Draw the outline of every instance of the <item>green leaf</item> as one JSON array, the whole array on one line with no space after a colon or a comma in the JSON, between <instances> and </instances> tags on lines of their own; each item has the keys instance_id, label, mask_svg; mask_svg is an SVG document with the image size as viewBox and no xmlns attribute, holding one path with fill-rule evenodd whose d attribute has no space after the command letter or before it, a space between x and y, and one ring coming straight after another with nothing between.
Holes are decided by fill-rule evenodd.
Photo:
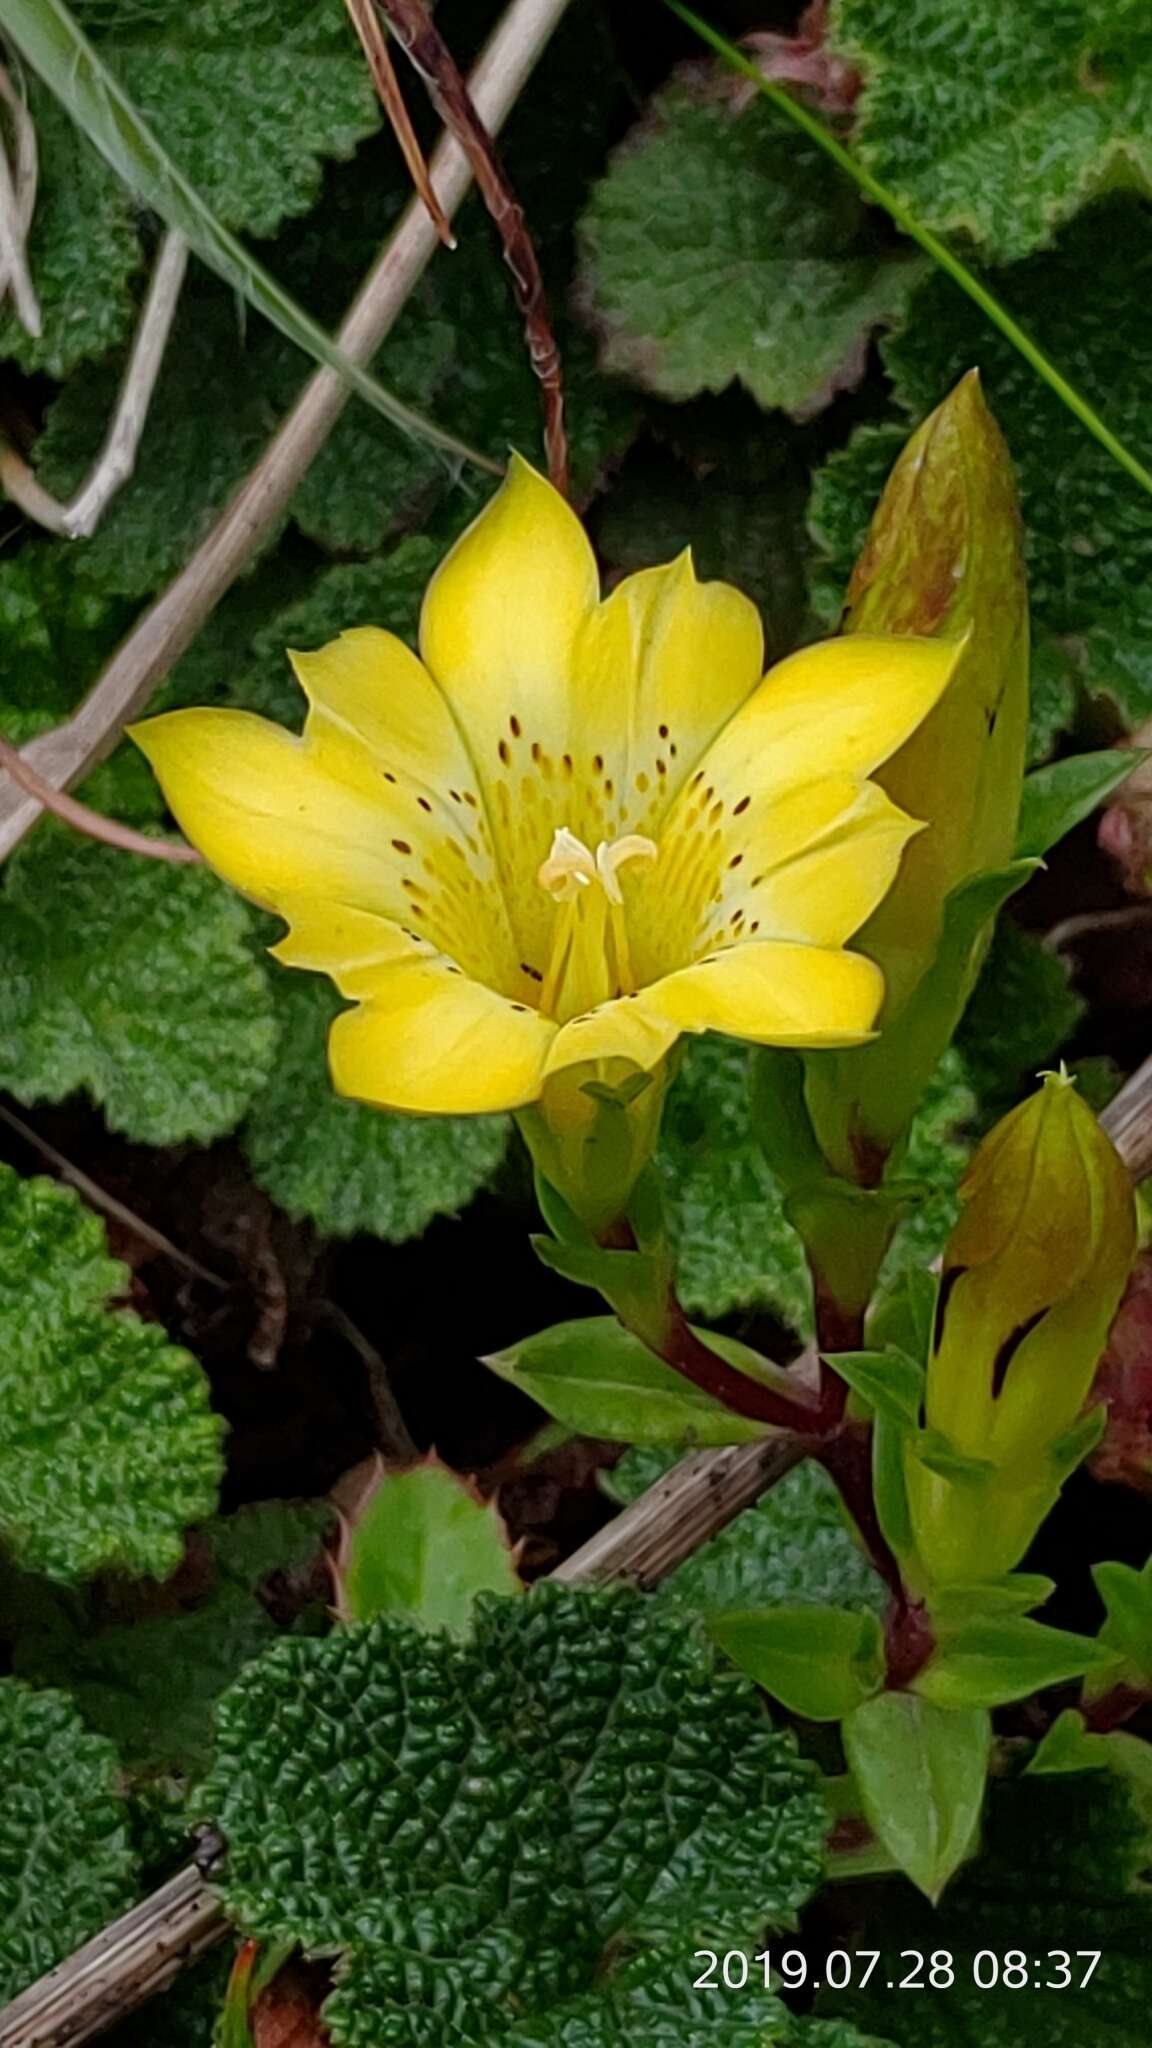
<instances>
[{"instance_id":1,"label":"green leaf","mask_svg":"<svg viewBox=\"0 0 1152 2048\"><path fill-rule=\"evenodd\" d=\"M820 1467L809 1460L790 1472L724 1530L699 1548L649 1595L653 1604L707 1619L750 1607L806 1604L818 1610L835 1605L882 1618L887 1604L886 1590L852 1534L834 1484ZM603 1482L612 1497L626 1504L658 1480L675 1460L672 1454L652 1449L629 1451Z\"/></svg>"},{"instance_id":2,"label":"green leaf","mask_svg":"<svg viewBox=\"0 0 1152 2048\"><path fill-rule=\"evenodd\" d=\"M1070 0L1058 10L1031 4L1006 10L994 0L957 6L954 0L835 0L831 36L836 53L863 73L864 89L855 109L854 151L929 228L969 235L997 261L1012 261L1049 242L1053 231L1099 192L1117 184L1152 189L1152 148L1148 136L1148 106L1152 88L1152 33L1144 13L1117 0Z\"/></svg>"},{"instance_id":3,"label":"green leaf","mask_svg":"<svg viewBox=\"0 0 1152 2048\"><path fill-rule=\"evenodd\" d=\"M738 108L722 68L681 76L655 97L594 193L582 222L583 292L600 341L603 367L669 399L682 400L740 381L761 405L806 417L861 380L871 332L901 317L925 268L922 258L892 248L849 184L814 144L789 132L773 110L756 101Z\"/></svg>"},{"instance_id":4,"label":"green leaf","mask_svg":"<svg viewBox=\"0 0 1152 2048\"><path fill-rule=\"evenodd\" d=\"M1026 1768L1027 1776L1064 1775L1108 1767L1107 1736L1089 1732L1083 1717L1075 1708L1067 1708L1057 1716L1038 1745Z\"/></svg>"},{"instance_id":5,"label":"green leaf","mask_svg":"<svg viewBox=\"0 0 1152 2048\"><path fill-rule=\"evenodd\" d=\"M0 2003L11 1999L133 1903L136 1887L136 1860L131 1844L128 1808L119 1791L116 1754L109 1743L86 1729L71 1702L58 1692L36 1692L14 1678L0 1679Z\"/></svg>"},{"instance_id":6,"label":"green leaf","mask_svg":"<svg viewBox=\"0 0 1152 2048\"><path fill-rule=\"evenodd\" d=\"M1084 1013L1084 1003L1071 986L1064 962L1018 925L1010 915L999 920L989 953L960 1025L957 1043L965 1068L980 1099L986 1122L991 1122L1014 1103L1042 1069L1051 1068Z\"/></svg>"},{"instance_id":7,"label":"green leaf","mask_svg":"<svg viewBox=\"0 0 1152 2048\"><path fill-rule=\"evenodd\" d=\"M432 1457L405 1473L380 1470L344 1528L336 1573L338 1604L343 1620L357 1623L388 1615L463 1637L469 1632L476 1595L485 1592L508 1595L521 1592L505 1526L493 1503L484 1501L463 1479Z\"/></svg>"},{"instance_id":8,"label":"green leaf","mask_svg":"<svg viewBox=\"0 0 1152 2048\"><path fill-rule=\"evenodd\" d=\"M920 1421L924 1382L924 1366L905 1353L890 1348L876 1351L835 1352L828 1361L841 1378L876 1411L884 1413L899 1424L916 1428Z\"/></svg>"},{"instance_id":9,"label":"green leaf","mask_svg":"<svg viewBox=\"0 0 1152 2048\"><path fill-rule=\"evenodd\" d=\"M1033 771L1024 781L1016 851L1019 858L1042 856L1102 803L1148 756L1147 750L1106 749L1091 753L1065 757Z\"/></svg>"},{"instance_id":10,"label":"green leaf","mask_svg":"<svg viewBox=\"0 0 1152 2048\"><path fill-rule=\"evenodd\" d=\"M885 1667L883 1632L875 1616L834 1607L779 1607L726 1612L711 1621L708 1632L732 1662L791 1712L816 1721L840 1721L874 1693L883 1682Z\"/></svg>"},{"instance_id":11,"label":"green leaf","mask_svg":"<svg viewBox=\"0 0 1152 2048\"><path fill-rule=\"evenodd\" d=\"M1020 1616L973 1619L945 1639L912 1683L917 1694L943 1709L994 1708L1115 1663L1114 1655L1091 1638L1078 1636Z\"/></svg>"},{"instance_id":12,"label":"green leaf","mask_svg":"<svg viewBox=\"0 0 1152 2048\"><path fill-rule=\"evenodd\" d=\"M343 1004L325 980L276 969L271 984L281 1024L280 1048L268 1084L252 1104L241 1138L254 1178L288 1214L313 1220L326 1235L342 1237L366 1231L395 1243L419 1235L436 1216L460 1212L499 1168L507 1144L508 1120L496 1117L412 1118L352 1103L335 1095L328 1072L325 1047L329 1026Z\"/></svg>"},{"instance_id":13,"label":"green leaf","mask_svg":"<svg viewBox=\"0 0 1152 2048\"><path fill-rule=\"evenodd\" d=\"M711 1932L731 1941L789 1922L819 1880L825 1813L811 1770L766 1719L754 1686L716 1671L712 1653L691 1630L650 1610L639 1595L546 1587L523 1601L483 1600L467 1644L382 1619L315 1642L285 1642L249 1669L221 1704L219 1761L201 1799L228 1839L227 1908L252 1934L342 1954L338 1984L324 2010L336 2048L419 2039L426 2048L476 2048L593 1987L631 1947L677 1944L681 1958Z\"/></svg>"},{"instance_id":14,"label":"green leaf","mask_svg":"<svg viewBox=\"0 0 1152 2048\"><path fill-rule=\"evenodd\" d=\"M769 1433L765 1426L723 1407L666 1364L611 1316L599 1316L558 1324L484 1359L494 1372L535 1399L552 1417L578 1433L636 1444L719 1445L756 1441ZM744 1361L743 1346L729 1346L710 1331L707 1340L739 1366Z\"/></svg>"},{"instance_id":15,"label":"green leaf","mask_svg":"<svg viewBox=\"0 0 1152 2048\"><path fill-rule=\"evenodd\" d=\"M1106 1617L1100 1631L1100 1641L1117 1652L1129 1668L1128 1675L1135 1684L1152 1684L1152 1561L1140 1571L1120 1562L1103 1562L1093 1567L1093 1578L1106 1610Z\"/></svg>"},{"instance_id":16,"label":"green leaf","mask_svg":"<svg viewBox=\"0 0 1152 2048\"><path fill-rule=\"evenodd\" d=\"M1023 1614L1046 1603L1056 1589L1055 1582L1044 1575L1014 1572L1000 1578L966 1584L955 1583L932 1589L930 1596L930 1611L937 1634L941 1638L962 1629L971 1622L985 1620L990 1617Z\"/></svg>"},{"instance_id":17,"label":"green leaf","mask_svg":"<svg viewBox=\"0 0 1152 2048\"><path fill-rule=\"evenodd\" d=\"M900 1884L877 1885L854 1932L855 1944L888 1952L949 1950L955 1981L923 1993L895 1996L880 1986L822 1999L822 2006L847 2015L907 2048L1078 2048L1107 2041L1110 2048L1146 2048L1148 2000L1152 1992L1152 1916L1145 1882L1148 1832L1122 1783L1108 1773L1031 1778L991 1785L982 1856L957 1878L941 1912ZM1008 1986L980 1989L972 1966L980 1951L991 1951L1002 1963L1008 1948L1024 1952L1027 1988ZM1032 1989L1035 1982L1060 1982L1059 1951L1067 1951L1073 1984L1059 1992ZM1077 1989L1095 1951L1101 1952L1085 1989ZM986 1959L979 1980L990 1982Z\"/></svg>"},{"instance_id":18,"label":"green leaf","mask_svg":"<svg viewBox=\"0 0 1152 2048\"><path fill-rule=\"evenodd\" d=\"M22 1181L10 1168L0 1166L0 1534L24 1564L64 1580L113 1565L139 1573L172 1571L181 1556L185 1526L211 1512L221 1469L219 1420L209 1410L207 1384L193 1358L167 1343L163 1331L126 1312L108 1312L104 1302L128 1291L127 1271L107 1256L103 1227L72 1192L45 1180Z\"/></svg>"},{"instance_id":19,"label":"green leaf","mask_svg":"<svg viewBox=\"0 0 1152 2048\"><path fill-rule=\"evenodd\" d=\"M72 1694L88 1726L113 1740L123 1765L133 1772L201 1774L211 1760L214 1701L244 1665L274 1641L280 1629L260 1593L269 1576L300 1573L314 1560L327 1518L326 1511L264 1501L211 1521L193 1537L177 1583L162 1596L150 1583L137 1589L134 1617L122 1586L57 1589L30 1573L11 1573L0 1597L0 1628L11 1640L14 1671L35 1684L58 1686ZM195 1591L184 1590L191 1575Z\"/></svg>"},{"instance_id":20,"label":"green leaf","mask_svg":"<svg viewBox=\"0 0 1152 2048\"><path fill-rule=\"evenodd\" d=\"M0 909L0 1083L24 1102L57 1101L83 1087L102 1108L111 1128L156 1146L212 1139L233 1129L272 1067L277 1037L267 978L249 951L250 915L238 898L207 871L125 855L46 823L9 864Z\"/></svg>"},{"instance_id":21,"label":"green leaf","mask_svg":"<svg viewBox=\"0 0 1152 2048\"><path fill-rule=\"evenodd\" d=\"M866 1702L845 1721L842 1732L846 1757L855 1779L865 1814L876 1835L921 1892L934 1902L974 1846L983 1801L991 1732L987 1714L977 1710L949 1712L914 1694L888 1692Z\"/></svg>"},{"instance_id":22,"label":"green leaf","mask_svg":"<svg viewBox=\"0 0 1152 2048\"><path fill-rule=\"evenodd\" d=\"M219 52L181 50L174 66L160 48L141 51L138 76L148 85L175 73L193 88L173 156L97 49L62 0L0 0L0 26L133 194L183 234L192 249L296 347L339 374L354 391L393 424L446 452L473 459L471 450L402 403L341 349L231 232L240 217L256 232L268 232L285 213L312 203L318 186L317 168L307 158L319 148L346 155L379 120L369 77L349 44L336 75L338 89L331 101L304 52L281 48L281 27L274 17L270 47L251 48L249 15L238 7L234 32ZM205 121L205 106L217 107L222 89L241 89L221 148L222 136ZM271 126L252 116L262 94L268 94L276 117ZM206 196L196 181L215 172L218 198ZM214 27L220 20L211 0L204 0L202 18ZM288 114L279 148L272 141L284 112ZM260 199L244 184L258 176ZM162 84L168 126L173 105ZM185 35L195 23L180 15Z\"/></svg>"}]
</instances>

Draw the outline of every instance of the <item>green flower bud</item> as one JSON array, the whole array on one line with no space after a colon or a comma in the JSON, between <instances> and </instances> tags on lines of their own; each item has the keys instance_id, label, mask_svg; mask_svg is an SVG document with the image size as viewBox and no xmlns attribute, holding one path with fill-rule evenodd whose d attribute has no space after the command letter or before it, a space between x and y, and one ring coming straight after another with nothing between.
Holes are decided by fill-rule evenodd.
<instances>
[{"instance_id":1,"label":"green flower bud","mask_svg":"<svg viewBox=\"0 0 1152 2048\"><path fill-rule=\"evenodd\" d=\"M945 1252L925 1394L925 1431L907 1441L906 1476L916 1551L930 1584L998 1577L1016 1566L1072 1468L1091 1446L1093 1423L1082 1411L1136 1251L1136 1214L1133 1188L1114 1147L1065 1074L1045 1076L1041 1089L1015 1109L985 1138L962 1185L964 1208Z\"/></svg>"}]
</instances>

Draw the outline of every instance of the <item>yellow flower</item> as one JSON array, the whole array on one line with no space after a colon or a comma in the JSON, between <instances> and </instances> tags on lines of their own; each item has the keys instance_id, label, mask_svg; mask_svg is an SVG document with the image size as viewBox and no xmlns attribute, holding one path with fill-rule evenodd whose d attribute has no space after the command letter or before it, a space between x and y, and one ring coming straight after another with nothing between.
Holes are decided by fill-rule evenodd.
<instances>
[{"instance_id":1,"label":"yellow flower","mask_svg":"<svg viewBox=\"0 0 1152 2048\"><path fill-rule=\"evenodd\" d=\"M679 1034L711 1029L763 1043L808 1047L851 1044L868 1037L883 994L878 968L843 945L882 899L915 826L867 776L913 732L949 680L955 649L929 641L849 638L797 653L762 680L762 635L755 608L732 587L697 582L689 556L630 577L601 603L593 551L576 515L539 475L515 458L505 484L437 570L424 600L420 660L397 637L372 627L349 631L319 652L291 656L310 707L302 739L242 711L204 710L168 713L134 729L183 831L222 875L289 924L274 954L287 965L325 972L355 1005L334 1022L329 1053L336 1089L359 1100L406 1112L489 1112L543 1103L543 1117L572 1118L573 1069L611 1091L625 1076L662 1075Z\"/></svg>"}]
</instances>

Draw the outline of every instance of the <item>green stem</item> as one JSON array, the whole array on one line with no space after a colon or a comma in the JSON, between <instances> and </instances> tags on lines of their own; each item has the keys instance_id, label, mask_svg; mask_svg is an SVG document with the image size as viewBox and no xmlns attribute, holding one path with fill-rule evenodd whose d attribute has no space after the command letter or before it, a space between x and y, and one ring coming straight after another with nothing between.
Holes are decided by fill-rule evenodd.
<instances>
[{"instance_id":1,"label":"green stem","mask_svg":"<svg viewBox=\"0 0 1152 2048\"><path fill-rule=\"evenodd\" d=\"M934 232L923 226L892 190L865 168L800 100L766 77L742 51L680 0L665 0L671 11L817 144L868 196L877 202L987 316L1087 430L1143 489L1152 495L1152 472L1130 451L993 294Z\"/></svg>"}]
</instances>

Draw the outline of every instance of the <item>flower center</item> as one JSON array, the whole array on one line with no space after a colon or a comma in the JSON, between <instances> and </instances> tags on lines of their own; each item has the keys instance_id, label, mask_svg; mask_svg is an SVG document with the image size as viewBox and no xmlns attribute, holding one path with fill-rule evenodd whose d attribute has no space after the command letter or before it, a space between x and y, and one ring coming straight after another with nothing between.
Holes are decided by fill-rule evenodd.
<instances>
[{"instance_id":1,"label":"flower center","mask_svg":"<svg viewBox=\"0 0 1152 2048\"><path fill-rule=\"evenodd\" d=\"M634 990L620 871L629 861L656 859L657 847L651 839L635 833L599 843L594 852L565 826L555 832L550 854L538 871L538 883L557 905L550 955L541 990L539 1010L561 1023L583 1014L603 1002Z\"/></svg>"}]
</instances>

